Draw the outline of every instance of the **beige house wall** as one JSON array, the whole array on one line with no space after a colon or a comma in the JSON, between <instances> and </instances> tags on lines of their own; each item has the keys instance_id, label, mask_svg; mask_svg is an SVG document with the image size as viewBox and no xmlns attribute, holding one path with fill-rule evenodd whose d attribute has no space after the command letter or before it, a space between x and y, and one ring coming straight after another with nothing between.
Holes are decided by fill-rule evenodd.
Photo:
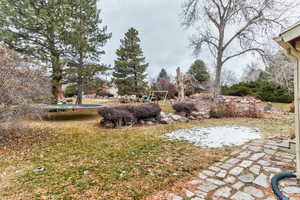
<instances>
[{"instance_id":1,"label":"beige house wall","mask_svg":"<svg viewBox=\"0 0 300 200\"><path fill-rule=\"evenodd\" d=\"M288 56L291 57L296 66L295 69L295 74L294 78L295 90L295 124L296 146L296 174L299 180L300 178L300 121L299 123L300 117L300 24L298 24L281 33L279 37L275 39L280 46L284 48Z\"/></svg>"}]
</instances>

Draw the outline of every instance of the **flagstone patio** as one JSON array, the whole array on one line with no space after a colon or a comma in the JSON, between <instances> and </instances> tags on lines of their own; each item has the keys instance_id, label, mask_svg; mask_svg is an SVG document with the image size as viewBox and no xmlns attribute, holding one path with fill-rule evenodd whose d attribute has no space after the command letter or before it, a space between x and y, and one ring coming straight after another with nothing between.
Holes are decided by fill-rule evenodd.
<instances>
[{"instance_id":1,"label":"flagstone patio","mask_svg":"<svg viewBox=\"0 0 300 200\"><path fill-rule=\"evenodd\" d=\"M212 166L198 173L199 174L175 192L162 192L152 197L151 199L184 200L203 200L207 199L218 200L228 199L237 200L252 200L256 199L269 200L276 200L271 188L271 179L273 175L278 173L294 171L295 167L295 155L291 153L288 147L288 140L281 137L273 137L264 141L256 140L244 145L238 150L231 153L230 157L227 157L216 163ZM296 179L288 179L280 182L281 188L285 195L289 196L291 200L300 199L300 184L297 183Z\"/></svg>"}]
</instances>

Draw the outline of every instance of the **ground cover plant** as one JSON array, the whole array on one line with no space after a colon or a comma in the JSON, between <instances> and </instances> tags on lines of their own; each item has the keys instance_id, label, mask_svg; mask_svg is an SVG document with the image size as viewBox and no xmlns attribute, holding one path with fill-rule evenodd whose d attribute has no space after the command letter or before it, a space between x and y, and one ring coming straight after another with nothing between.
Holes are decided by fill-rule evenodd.
<instances>
[{"instance_id":1,"label":"ground cover plant","mask_svg":"<svg viewBox=\"0 0 300 200\"><path fill-rule=\"evenodd\" d=\"M186 114L186 115L190 115L193 112L197 111L197 110L194 104L190 103L184 103L180 102L182 103L177 103L173 104L173 108L177 113L181 113L182 112Z\"/></svg>"},{"instance_id":2,"label":"ground cover plant","mask_svg":"<svg viewBox=\"0 0 300 200\"><path fill-rule=\"evenodd\" d=\"M212 149L198 148L184 142L164 140L161 136L168 132L180 128L203 127L219 125L241 125L260 128L266 136L273 135L277 133L288 134L289 128L293 125L293 120L245 119L213 119L190 123L177 123L169 125L160 125L140 127L136 127L129 129L104 129L98 127L99 117L96 110L80 111L57 113L51 113L47 116L45 121L28 121L28 126L50 131L45 133L42 139L34 145L30 145L30 141L26 136L21 144L14 143L14 148L0 147L0 172L1 176L0 191L0 196L6 199L21 200L34 199L141 199L158 191L164 190L188 180L200 170L209 166L234 150L233 148ZM32 171L39 167L44 167L45 171L38 173ZM30 138L40 135L39 129L35 130ZM27 139L29 144L25 146Z\"/></svg>"}]
</instances>

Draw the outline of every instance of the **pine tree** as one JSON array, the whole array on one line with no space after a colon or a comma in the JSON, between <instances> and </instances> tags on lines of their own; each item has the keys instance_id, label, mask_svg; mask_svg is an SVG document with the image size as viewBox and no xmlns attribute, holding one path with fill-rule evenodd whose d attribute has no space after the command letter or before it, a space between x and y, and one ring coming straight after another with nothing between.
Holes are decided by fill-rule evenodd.
<instances>
[{"instance_id":1,"label":"pine tree","mask_svg":"<svg viewBox=\"0 0 300 200\"><path fill-rule=\"evenodd\" d=\"M116 52L117 56L117 60L115 60L114 72L113 75L114 79L113 80L116 85L118 89L118 95L142 95L145 91L147 84L145 80L146 76L145 72L149 64L145 62L145 57L143 57L143 52L140 46L140 39L138 36L138 31L131 27L125 35L125 39L121 40L121 44L120 48Z\"/></svg>"},{"instance_id":2,"label":"pine tree","mask_svg":"<svg viewBox=\"0 0 300 200\"><path fill-rule=\"evenodd\" d=\"M199 83L203 83L209 80L210 79L210 75L205 64L202 60L196 60L191 66L189 70L188 69L188 74L193 76Z\"/></svg>"},{"instance_id":3,"label":"pine tree","mask_svg":"<svg viewBox=\"0 0 300 200\"><path fill-rule=\"evenodd\" d=\"M85 88L96 79L99 74L103 74L109 68L101 63L101 55L105 54L103 47L111 36L112 35L107 33L107 28L105 25L102 29L100 25L102 21L99 16L100 12L97 8L97 4L96 0L69 0L69 4L70 6L68 10L70 18L65 34L65 42L68 46L68 54L67 63L68 69L65 71L70 83L76 83L77 89L77 99L75 103L82 104L82 94Z\"/></svg>"},{"instance_id":4,"label":"pine tree","mask_svg":"<svg viewBox=\"0 0 300 200\"><path fill-rule=\"evenodd\" d=\"M68 6L68 4L66 0L18 0L0 0L0 41L4 42L8 47L28 57L32 57L50 65L51 69L53 102L57 104L58 99L62 97L63 65L62 58L66 48L62 41L63 39L66 22L68 18L65 11Z\"/></svg>"},{"instance_id":5,"label":"pine tree","mask_svg":"<svg viewBox=\"0 0 300 200\"><path fill-rule=\"evenodd\" d=\"M165 69L163 67L158 76L158 79L168 77L168 75Z\"/></svg>"}]
</instances>

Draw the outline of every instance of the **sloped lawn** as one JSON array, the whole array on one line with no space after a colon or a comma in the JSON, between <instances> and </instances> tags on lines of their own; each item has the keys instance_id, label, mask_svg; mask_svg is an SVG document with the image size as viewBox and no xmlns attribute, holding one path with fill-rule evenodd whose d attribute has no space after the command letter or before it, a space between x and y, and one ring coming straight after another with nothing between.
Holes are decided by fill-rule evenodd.
<instances>
[{"instance_id":1,"label":"sloped lawn","mask_svg":"<svg viewBox=\"0 0 300 200\"><path fill-rule=\"evenodd\" d=\"M207 149L195 147L187 143L164 140L161 136L165 133L178 128L186 128L198 126L223 125L230 124L251 126L261 128L266 135L281 133L288 133L292 120L279 120L229 119L207 120L196 123L181 123L170 125L160 125L144 127L138 127L131 129L120 129L116 130L99 128L97 124L99 119L95 111L79 111L74 113L67 113L51 114L46 121L31 121L27 124L32 128L28 135L20 136L18 142L10 141L0 147L0 195L1 199L83 199L141 199L157 191L161 191L181 182L185 182L198 171L209 166L231 152L235 148ZM38 173L32 171L38 167L44 167L45 171Z\"/></svg>"}]
</instances>

